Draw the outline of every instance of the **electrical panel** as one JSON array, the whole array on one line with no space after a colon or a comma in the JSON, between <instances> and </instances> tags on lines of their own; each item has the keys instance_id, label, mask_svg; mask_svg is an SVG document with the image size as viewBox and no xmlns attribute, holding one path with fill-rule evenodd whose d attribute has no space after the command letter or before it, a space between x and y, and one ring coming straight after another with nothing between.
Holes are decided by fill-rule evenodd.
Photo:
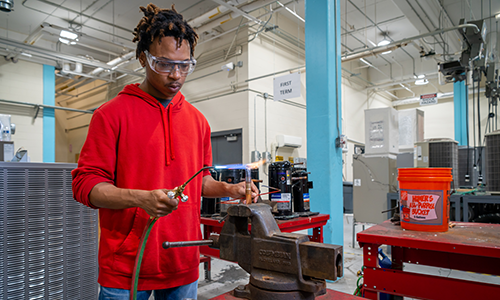
<instances>
[{"instance_id":1,"label":"electrical panel","mask_svg":"<svg viewBox=\"0 0 500 300\"><path fill-rule=\"evenodd\" d=\"M389 193L396 193L398 188L396 158L389 156L367 157L363 155L353 155L353 208L354 218L356 222L381 223L390 218L388 213L382 211L387 211L390 207L387 195Z\"/></svg>"},{"instance_id":2,"label":"electrical panel","mask_svg":"<svg viewBox=\"0 0 500 300\"><path fill-rule=\"evenodd\" d=\"M398 111L390 107L381 108L365 110L365 153L367 156L374 155L386 155L391 154L396 155L399 151L399 126Z\"/></svg>"}]
</instances>

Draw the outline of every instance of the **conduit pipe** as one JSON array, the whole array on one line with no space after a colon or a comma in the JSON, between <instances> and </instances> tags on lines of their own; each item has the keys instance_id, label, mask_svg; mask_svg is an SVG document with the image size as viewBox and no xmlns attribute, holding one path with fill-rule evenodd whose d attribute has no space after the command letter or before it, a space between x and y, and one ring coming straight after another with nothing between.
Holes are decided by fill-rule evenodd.
<instances>
[{"instance_id":1,"label":"conduit pipe","mask_svg":"<svg viewBox=\"0 0 500 300\"><path fill-rule=\"evenodd\" d=\"M242 24L220 34L214 36L210 38L199 43L197 45L201 45L212 40L219 38L227 34L237 30L240 27L246 26L251 23L253 23L252 21L248 21L248 22ZM221 25L219 24L207 24L211 26L204 26L197 29L198 33L209 31L216 26ZM257 17L257 19L264 17L284 9L283 7L279 7L274 10L266 13ZM293 0L289 2L284 5L286 6L294 2L296 0ZM270 1L270 3L274 2L276 1ZM216 23L218 22L213 22Z\"/></svg>"},{"instance_id":2,"label":"conduit pipe","mask_svg":"<svg viewBox=\"0 0 500 300\"><path fill-rule=\"evenodd\" d=\"M69 8L64 6L61 4L59 4L44 0L36 0L39 2L53 6L57 8L63 9L69 12L71 12L77 15L81 15L82 16L93 20L107 25L116 28L120 29L126 32L131 32L130 28L126 28L119 26L116 25L112 23L101 20L103 19L96 18L90 15L83 14L82 12L75 10ZM31 8L25 5L25 3L29 0L23 0L22 5L28 8Z\"/></svg>"},{"instance_id":3,"label":"conduit pipe","mask_svg":"<svg viewBox=\"0 0 500 300\"><path fill-rule=\"evenodd\" d=\"M214 27L218 26L236 17L236 15L232 14L227 17L228 18L219 19L199 27L195 30L199 33L207 32L211 31ZM253 2L249 4L242 7L241 10L248 12L252 11L261 7L271 4L275 2L275 0L268 0L262 1ZM215 36L207 40L205 40L197 44L200 45L209 41L227 34L236 30L240 27L246 26L254 21L249 21L241 25ZM278 11L284 9L284 7L280 7L272 11L256 17L256 19L259 19L273 13ZM293 0L283 5L287 6L295 1Z\"/></svg>"},{"instance_id":4,"label":"conduit pipe","mask_svg":"<svg viewBox=\"0 0 500 300\"><path fill-rule=\"evenodd\" d=\"M122 62L130 59L134 57L136 53L135 51L131 51L106 63L108 66L113 67ZM90 72L88 75L93 76L95 76L99 74L106 69L99 67ZM110 69L114 71L117 68L112 68Z\"/></svg>"},{"instance_id":5,"label":"conduit pipe","mask_svg":"<svg viewBox=\"0 0 500 300\"><path fill-rule=\"evenodd\" d=\"M74 112L88 113L93 114L93 110L84 110L76 109L65 107L54 106L50 105L38 104L26 102L22 102L14 101L10 100L0 99L0 102L3 103L13 104L17 105L30 106L36 108L40 107L43 108L48 108L62 110Z\"/></svg>"},{"instance_id":6,"label":"conduit pipe","mask_svg":"<svg viewBox=\"0 0 500 300\"><path fill-rule=\"evenodd\" d=\"M420 97L412 97L410 98L402 99L394 101L392 103L393 106L410 105L409 104L417 103L420 101ZM448 92L444 93L437 93L437 97L438 99L445 98L449 98L454 96L454 92ZM485 92L485 88L481 88L479 91L480 93L484 93ZM469 90L469 94L472 94L472 90Z\"/></svg>"},{"instance_id":7,"label":"conduit pipe","mask_svg":"<svg viewBox=\"0 0 500 300\"><path fill-rule=\"evenodd\" d=\"M222 16L230 11L229 7L222 5L220 5L215 8L202 15L191 20L187 23L192 27L197 28L206 23L214 20ZM229 2L229 3L237 6L246 2L248 1L244 0L233 0ZM232 19L232 17L236 17L240 15L240 14L235 13L230 19ZM242 10L244 9L242 6Z\"/></svg>"},{"instance_id":8,"label":"conduit pipe","mask_svg":"<svg viewBox=\"0 0 500 300\"><path fill-rule=\"evenodd\" d=\"M479 32L479 28L474 24L464 24L444 29L442 29L427 33L400 40L400 41L393 42L385 46L377 47L372 48L358 52L352 53L348 55L341 58L342 62L345 62L361 58L378 54L391 49L394 47L398 48L406 45L412 41L429 36L435 35L454 30L457 30L470 27L474 28L477 34Z\"/></svg>"}]
</instances>

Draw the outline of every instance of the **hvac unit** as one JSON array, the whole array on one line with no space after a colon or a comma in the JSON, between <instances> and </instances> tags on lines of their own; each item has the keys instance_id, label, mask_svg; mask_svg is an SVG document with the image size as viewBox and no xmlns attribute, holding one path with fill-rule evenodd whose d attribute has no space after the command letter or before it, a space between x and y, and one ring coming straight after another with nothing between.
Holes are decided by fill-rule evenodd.
<instances>
[{"instance_id":1,"label":"hvac unit","mask_svg":"<svg viewBox=\"0 0 500 300\"><path fill-rule=\"evenodd\" d=\"M300 148L302 145L302 138L300 137L291 136L287 135L278 135L276 136L277 146L279 147L283 147Z\"/></svg>"},{"instance_id":2,"label":"hvac unit","mask_svg":"<svg viewBox=\"0 0 500 300\"><path fill-rule=\"evenodd\" d=\"M396 155L399 150L399 128L398 111L390 107L382 108L365 110L365 156L376 155L386 155L391 154Z\"/></svg>"},{"instance_id":3,"label":"hvac unit","mask_svg":"<svg viewBox=\"0 0 500 300\"><path fill-rule=\"evenodd\" d=\"M398 110L399 122L399 152L413 152L415 142L424 141L424 111L417 109L408 109L406 110Z\"/></svg>"},{"instance_id":4,"label":"hvac unit","mask_svg":"<svg viewBox=\"0 0 500 300\"><path fill-rule=\"evenodd\" d=\"M458 142L450 139L431 139L424 141L415 143L415 164L414 162L415 167L439 167L452 168L453 183L452 188L458 188L459 184L458 180L459 176L458 171Z\"/></svg>"},{"instance_id":5,"label":"hvac unit","mask_svg":"<svg viewBox=\"0 0 500 300\"><path fill-rule=\"evenodd\" d=\"M486 168L485 147L478 147L458 146L458 166L459 164L458 179L459 187L464 188L474 188L478 186L479 182L479 175L481 172L482 178L482 183L486 185L486 175L485 177ZM468 175L469 180L466 182L466 175Z\"/></svg>"},{"instance_id":6,"label":"hvac unit","mask_svg":"<svg viewBox=\"0 0 500 300\"><path fill-rule=\"evenodd\" d=\"M487 186L486 185L488 191L496 192L500 192L500 131L497 131L490 133L485 136L486 142L486 164L487 168L486 173L488 179Z\"/></svg>"},{"instance_id":7,"label":"hvac unit","mask_svg":"<svg viewBox=\"0 0 500 300\"><path fill-rule=\"evenodd\" d=\"M72 198L71 181L71 172L77 164L12 163L0 162L1 179L0 186L0 229L0 299L97 299L98 287L97 281L98 269L97 261L98 225L97 211L89 208L77 202Z\"/></svg>"}]
</instances>

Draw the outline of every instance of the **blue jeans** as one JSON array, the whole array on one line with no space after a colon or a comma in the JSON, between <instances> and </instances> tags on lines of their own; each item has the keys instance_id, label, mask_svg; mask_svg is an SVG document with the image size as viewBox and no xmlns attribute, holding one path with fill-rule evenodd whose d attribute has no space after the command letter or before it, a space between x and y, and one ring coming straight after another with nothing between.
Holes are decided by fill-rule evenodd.
<instances>
[{"instance_id":1,"label":"blue jeans","mask_svg":"<svg viewBox=\"0 0 500 300\"><path fill-rule=\"evenodd\" d=\"M197 295L198 281L181 286L167 289L158 290L154 290L154 296L155 300L174 300L193 299L197 299ZM130 300L130 290L101 287L98 300ZM137 291L137 300L148 300L150 296L153 291L151 290L146 291Z\"/></svg>"}]
</instances>

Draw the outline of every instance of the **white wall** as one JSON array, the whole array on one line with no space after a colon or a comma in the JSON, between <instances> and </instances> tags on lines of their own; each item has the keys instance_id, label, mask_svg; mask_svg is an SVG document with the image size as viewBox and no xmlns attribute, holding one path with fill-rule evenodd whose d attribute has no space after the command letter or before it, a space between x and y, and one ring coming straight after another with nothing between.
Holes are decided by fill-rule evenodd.
<instances>
[{"instance_id":1,"label":"white wall","mask_svg":"<svg viewBox=\"0 0 500 300\"><path fill-rule=\"evenodd\" d=\"M20 60L17 63L7 62L2 58L0 69L0 99L38 104L43 104L43 65L28 62ZM9 105L0 103L0 114L8 114L12 115L11 122L16 124L16 132L12 137L14 144L15 150L22 148L28 150L28 154L32 162L43 162L43 115L41 110L36 119L33 119L35 112L34 107Z\"/></svg>"}]
</instances>

